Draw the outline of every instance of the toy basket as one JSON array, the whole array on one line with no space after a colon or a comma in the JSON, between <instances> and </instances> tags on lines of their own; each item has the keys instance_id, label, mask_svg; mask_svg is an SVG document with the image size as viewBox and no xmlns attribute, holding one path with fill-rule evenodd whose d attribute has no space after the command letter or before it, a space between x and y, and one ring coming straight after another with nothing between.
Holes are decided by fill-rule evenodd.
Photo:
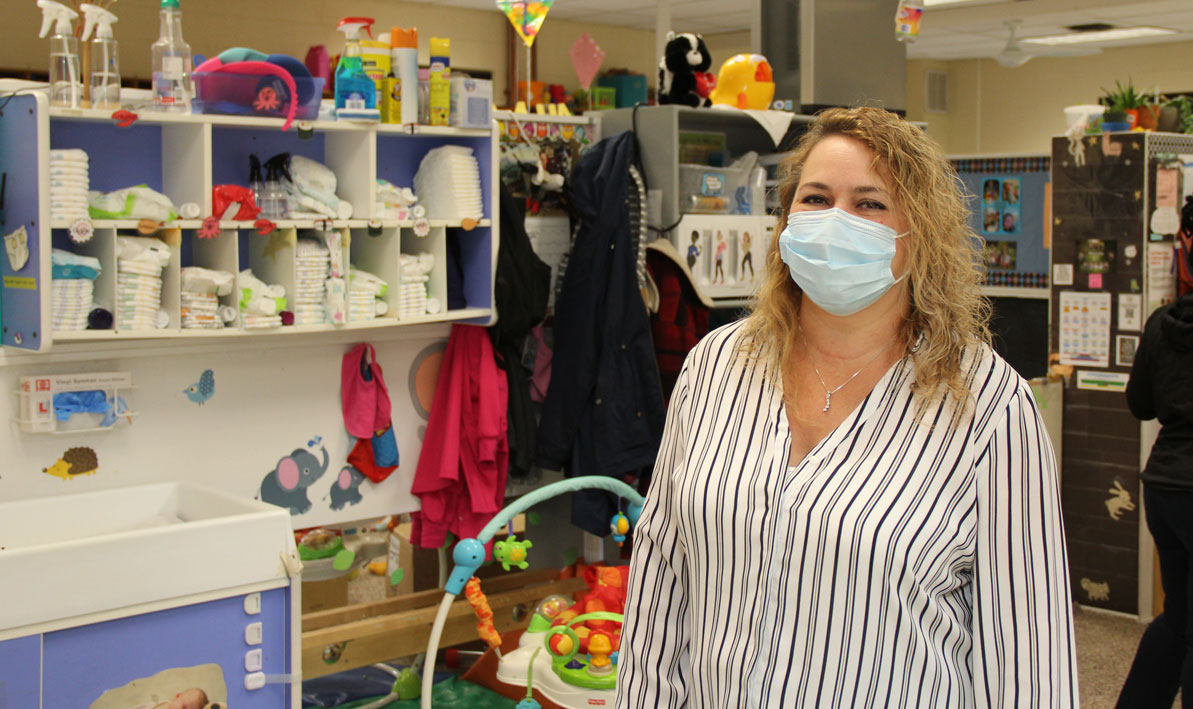
<instances>
[{"instance_id":1,"label":"toy basket","mask_svg":"<svg viewBox=\"0 0 1193 709\"><path fill-rule=\"evenodd\" d=\"M196 94L191 106L194 113L260 116L286 118L292 98L285 82L279 76L254 74L241 74L230 72L193 72ZM312 120L318 117L324 82L322 77L312 78L300 77L294 79L297 104L294 119Z\"/></svg>"}]
</instances>

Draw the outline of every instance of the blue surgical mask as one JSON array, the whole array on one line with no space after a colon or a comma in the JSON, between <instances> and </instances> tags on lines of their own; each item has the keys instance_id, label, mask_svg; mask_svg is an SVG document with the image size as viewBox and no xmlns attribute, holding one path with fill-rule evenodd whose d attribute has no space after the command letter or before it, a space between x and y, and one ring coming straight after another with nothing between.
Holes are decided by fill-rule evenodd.
<instances>
[{"instance_id":1,"label":"blue surgical mask","mask_svg":"<svg viewBox=\"0 0 1193 709\"><path fill-rule=\"evenodd\" d=\"M896 239L902 236L889 227L851 214L838 208L794 213L788 216L788 225L779 237L780 254L797 286L818 306L830 313L840 316L852 315L874 303L898 281L892 274L891 264L896 252Z\"/></svg>"}]
</instances>

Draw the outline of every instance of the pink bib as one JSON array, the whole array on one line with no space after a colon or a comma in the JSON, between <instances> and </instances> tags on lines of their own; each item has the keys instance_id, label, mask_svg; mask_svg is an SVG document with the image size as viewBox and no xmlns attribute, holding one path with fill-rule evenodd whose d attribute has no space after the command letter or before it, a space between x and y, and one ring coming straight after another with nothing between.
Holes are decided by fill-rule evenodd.
<instances>
[{"instance_id":1,"label":"pink bib","mask_svg":"<svg viewBox=\"0 0 1193 709\"><path fill-rule=\"evenodd\" d=\"M341 391L343 415L347 431L356 438L371 439L375 432L388 428L391 420L391 405L381 368L377 362L373 346L367 343L359 343L343 357L341 375L342 382Z\"/></svg>"}]
</instances>

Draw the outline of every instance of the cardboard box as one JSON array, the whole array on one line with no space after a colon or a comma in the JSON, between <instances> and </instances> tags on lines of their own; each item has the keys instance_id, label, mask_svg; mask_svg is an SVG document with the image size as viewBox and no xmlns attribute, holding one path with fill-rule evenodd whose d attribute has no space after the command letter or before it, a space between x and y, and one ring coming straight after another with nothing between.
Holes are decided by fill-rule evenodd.
<instances>
[{"instance_id":1,"label":"cardboard box","mask_svg":"<svg viewBox=\"0 0 1193 709\"><path fill-rule=\"evenodd\" d=\"M437 549L426 549L415 547L411 542L411 523L403 523L396 526L390 534L387 561L387 575L397 568L403 569L403 577L401 583L388 586L387 596L391 597L438 588L440 580L439 560L440 554ZM482 579L506 573L499 564L485 564L477 572L477 576ZM526 526L525 515L521 514L513 519L513 532L520 538L524 538ZM494 542L507 538L504 531L494 536ZM449 553L446 557L446 563L450 565L452 561ZM450 572L450 567L444 573Z\"/></svg>"},{"instance_id":2,"label":"cardboard box","mask_svg":"<svg viewBox=\"0 0 1193 709\"><path fill-rule=\"evenodd\" d=\"M411 523L403 523L394 528L389 537L387 560L387 574L391 574L397 568L403 569L402 580L398 585L388 585L387 595L391 597L435 588L439 585L438 550L415 548L410 541Z\"/></svg>"},{"instance_id":3,"label":"cardboard box","mask_svg":"<svg viewBox=\"0 0 1193 709\"><path fill-rule=\"evenodd\" d=\"M322 581L302 582L302 614L345 606L348 600L348 576L342 576L338 578Z\"/></svg>"},{"instance_id":4,"label":"cardboard box","mask_svg":"<svg viewBox=\"0 0 1193 709\"><path fill-rule=\"evenodd\" d=\"M453 77L450 81L450 125L458 127L488 129L490 125L492 116L493 90L491 81L462 77Z\"/></svg>"}]
</instances>

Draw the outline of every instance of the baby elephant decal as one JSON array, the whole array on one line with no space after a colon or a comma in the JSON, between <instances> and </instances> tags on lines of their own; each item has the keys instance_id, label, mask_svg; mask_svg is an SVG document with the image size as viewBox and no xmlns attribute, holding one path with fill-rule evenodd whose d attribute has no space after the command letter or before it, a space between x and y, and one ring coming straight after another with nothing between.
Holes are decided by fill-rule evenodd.
<instances>
[{"instance_id":1,"label":"baby elephant decal","mask_svg":"<svg viewBox=\"0 0 1193 709\"><path fill-rule=\"evenodd\" d=\"M311 445L318 445L322 453L321 463L311 451L305 448L296 449L290 454L282 458L273 470L264 477L260 487L259 498L264 501L288 509L292 515L305 513L310 509L311 503L306 489L324 475L329 465L329 455L325 447L319 444L321 439L316 438Z\"/></svg>"},{"instance_id":2,"label":"baby elephant decal","mask_svg":"<svg viewBox=\"0 0 1193 709\"><path fill-rule=\"evenodd\" d=\"M332 485L329 492L331 500L330 508L337 511L361 502L363 498L358 487L363 483L366 477L354 467L346 464L341 470L336 480Z\"/></svg>"}]
</instances>

